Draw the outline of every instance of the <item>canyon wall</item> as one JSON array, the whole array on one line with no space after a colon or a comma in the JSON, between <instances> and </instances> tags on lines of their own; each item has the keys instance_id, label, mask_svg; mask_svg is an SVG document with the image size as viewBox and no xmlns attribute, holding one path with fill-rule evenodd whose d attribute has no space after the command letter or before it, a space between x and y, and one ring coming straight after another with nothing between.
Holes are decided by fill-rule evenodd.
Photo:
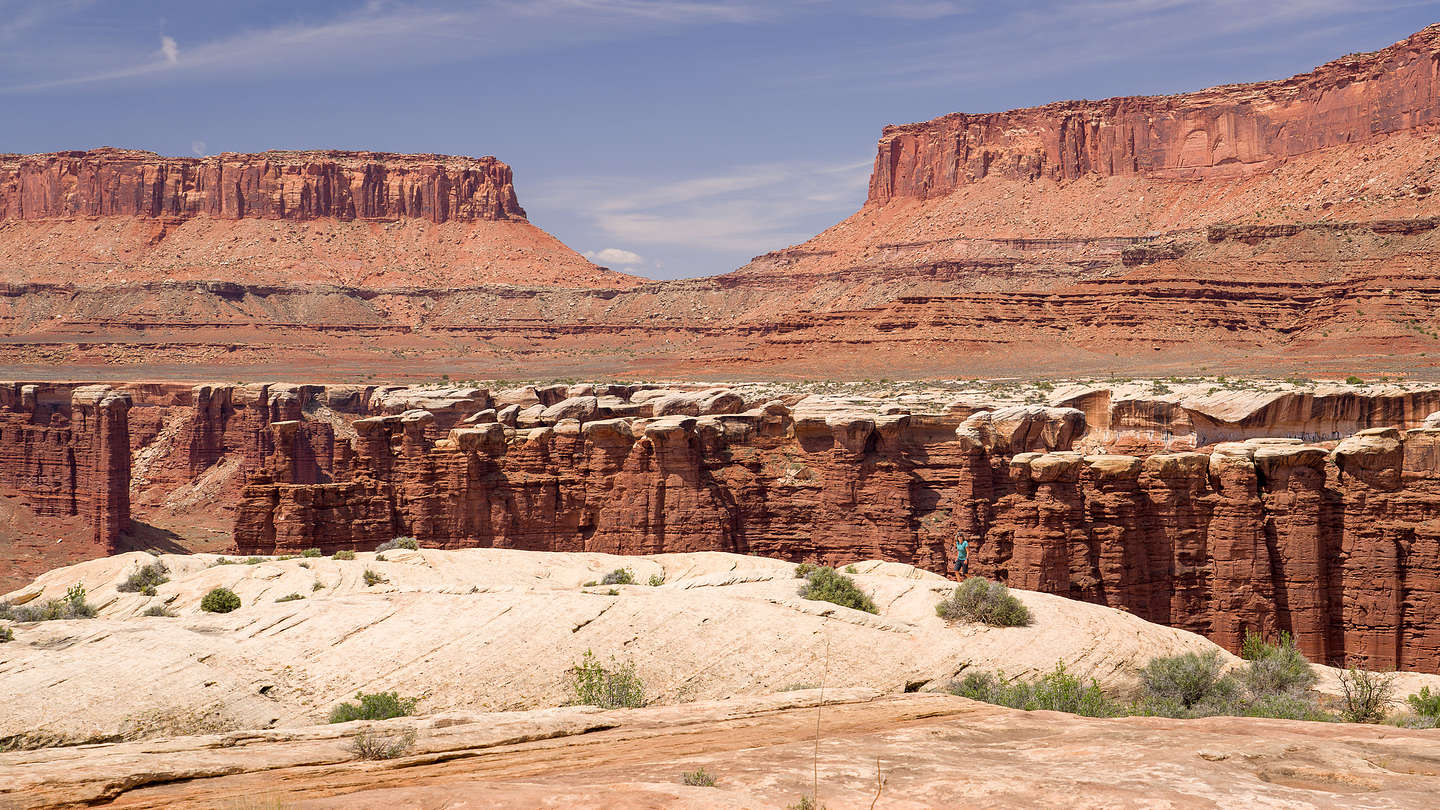
<instances>
[{"instance_id":1,"label":"canyon wall","mask_svg":"<svg viewBox=\"0 0 1440 810\"><path fill-rule=\"evenodd\" d=\"M1291 79L1215 88L1176 96L1114 98L1101 101L1072 101L1001 113L947 115L927 122L884 128L866 202L882 205L902 196L921 199L949 194L959 186L992 176L1023 180L1072 180L1088 174L1103 176L1152 175L1201 179L1260 171L1277 161L1431 123L1440 118L1440 77L1435 54L1440 28L1433 27L1377 53L1348 56Z\"/></svg>"},{"instance_id":2,"label":"canyon wall","mask_svg":"<svg viewBox=\"0 0 1440 810\"><path fill-rule=\"evenodd\" d=\"M331 483L297 483L302 452L294 421L270 424L276 456L250 475L236 513L235 539L240 554L295 554L309 548L367 550L395 536L411 535L430 548L489 547L622 553L718 550L838 564L877 557L945 572L957 536L971 539L975 571L1016 585L1122 608L1152 621L1192 630L1236 650L1247 631L1290 632L1314 661L1440 672L1440 427L1370 427L1327 447L1292 438L1255 438L1216 445L1202 452L1089 453L1071 451L1089 440L1085 414L1075 408L1030 406L924 415L893 406L877 412L767 402L745 411L616 418L567 399L553 406L533 405L527 426L490 421L493 411L438 432L434 414L418 409L356 420L356 437ZM1387 413L1379 402L1360 421Z\"/></svg>"},{"instance_id":3,"label":"canyon wall","mask_svg":"<svg viewBox=\"0 0 1440 810\"><path fill-rule=\"evenodd\" d=\"M107 553L115 550L130 519L130 496L129 396L103 384L73 387L0 383L0 488L13 492L42 516L80 516L90 528L88 540Z\"/></svg>"},{"instance_id":4,"label":"canyon wall","mask_svg":"<svg viewBox=\"0 0 1440 810\"><path fill-rule=\"evenodd\" d=\"M525 219L515 194L511 168L492 157L477 158L342 151L274 152L195 158L164 157L148 152L110 149L35 155L0 155L0 219L33 220L85 217L126 217L184 219L200 216L224 219L256 218L282 220L306 220L319 218L385 220L416 218L439 224L448 221Z\"/></svg>"}]
</instances>

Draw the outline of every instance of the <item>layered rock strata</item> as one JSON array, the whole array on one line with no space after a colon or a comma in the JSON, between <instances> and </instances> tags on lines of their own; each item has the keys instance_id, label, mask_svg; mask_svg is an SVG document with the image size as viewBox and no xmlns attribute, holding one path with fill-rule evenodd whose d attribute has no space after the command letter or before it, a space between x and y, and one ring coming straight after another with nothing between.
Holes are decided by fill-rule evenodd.
<instances>
[{"instance_id":1,"label":"layered rock strata","mask_svg":"<svg viewBox=\"0 0 1440 810\"><path fill-rule=\"evenodd\" d=\"M0 384L0 486L20 496L39 516L81 516L91 528L88 540L107 552L115 551L130 518L129 492L131 461L128 418L130 396L102 384L70 388L30 384Z\"/></svg>"}]
</instances>

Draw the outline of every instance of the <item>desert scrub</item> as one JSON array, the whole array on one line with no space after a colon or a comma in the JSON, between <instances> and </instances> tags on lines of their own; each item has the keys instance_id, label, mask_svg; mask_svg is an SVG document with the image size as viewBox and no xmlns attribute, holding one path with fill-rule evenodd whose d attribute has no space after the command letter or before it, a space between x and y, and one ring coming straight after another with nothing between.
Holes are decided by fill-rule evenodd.
<instances>
[{"instance_id":1,"label":"desert scrub","mask_svg":"<svg viewBox=\"0 0 1440 810\"><path fill-rule=\"evenodd\" d=\"M241 607L241 598L231 590L224 587L216 587L207 593L202 599L200 607L204 611L214 613L226 613L231 612Z\"/></svg>"},{"instance_id":2,"label":"desert scrub","mask_svg":"<svg viewBox=\"0 0 1440 810\"><path fill-rule=\"evenodd\" d=\"M138 592L153 596L156 591L156 587L169 581L168 570L162 562L157 560L147 565L139 567L123 582L117 586L117 591L129 593Z\"/></svg>"},{"instance_id":3,"label":"desert scrub","mask_svg":"<svg viewBox=\"0 0 1440 810\"><path fill-rule=\"evenodd\" d=\"M571 704L597 706L603 708L637 708L645 705L644 686L637 674L634 662L619 664L612 658L609 667L601 663L591 650L587 650L582 657L581 661L567 671L567 684L572 696Z\"/></svg>"},{"instance_id":4,"label":"desert scrub","mask_svg":"<svg viewBox=\"0 0 1440 810\"><path fill-rule=\"evenodd\" d=\"M333 559L338 560L352 560L357 559L354 550L343 549L335 552L332 556Z\"/></svg>"},{"instance_id":5,"label":"desert scrub","mask_svg":"<svg viewBox=\"0 0 1440 810\"><path fill-rule=\"evenodd\" d=\"M1317 676L1288 634L1284 634L1273 644L1252 633L1248 634L1242 646L1242 655L1248 659L1244 667L1225 674L1218 652L1192 653L1154 658L1141 671L1141 694L1132 709L1137 714L1187 718L1222 715L1324 721L1337 719L1322 709L1310 689L1317 681Z\"/></svg>"},{"instance_id":6,"label":"desert scrub","mask_svg":"<svg viewBox=\"0 0 1440 810\"><path fill-rule=\"evenodd\" d=\"M1030 624L1031 616L1026 606L1013 595L1003 583L989 581L981 577L971 577L957 587L951 595L936 605L936 614L948 621L967 621L978 622L994 626L1025 626Z\"/></svg>"},{"instance_id":7,"label":"desert scrub","mask_svg":"<svg viewBox=\"0 0 1440 810\"><path fill-rule=\"evenodd\" d=\"M1393 673L1377 673L1350 668L1338 676L1341 689L1340 716L1344 721L1355 723L1380 723L1385 719L1393 699L1395 677Z\"/></svg>"},{"instance_id":8,"label":"desert scrub","mask_svg":"<svg viewBox=\"0 0 1440 810\"><path fill-rule=\"evenodd\" d=\"M1240 680L1254 698L1270 695L1293 694L1304 692L1317 684L1318 677L1305 657L1297 648L1291 635L1282 631L1274 644L1249 631L1242 645L1242 657L1249 662L1240 674Z\"/></svg>"},{"instance_id":9,"label":"desert scrub","mask_svg":"<svg viewBox=\"0 0 1440 810\"><path fill-rule=\"evenodd\" d=\"M797 592L801 597L810 600L825 601L842 606L874 614L878 613L878 609L871 598L855 584L854 580L829 567L821 566L809 572Z\"/></svg>"},{"instance_id":10,"label":"desert scrub","mask_svg":"<svg viewBox=\"0 0 1440 810\"><path fill-rule=\"evenodd\" d=\"M809 563L800 563L795 568L794 573L794 577L798 579L805 578L819 567L815 564Z\"/></svg>"},{"instance_id":11,"label":"desert scrub","mask_svg":"<svg viewBox=\"0 0 1440 810\"><path fill-rule=\"evenodd\" d=\"M384 576L371 569L365 569L363 576L364 583L368 587L378 584L387 583L388 581Z\"/></svg>"},{"instance_id":12,"label":"desert scrub","mask_svg":"<svg viewBox=\"0 0 1440 810\"><path fill-rule=\"evenodd\" d=\"M1407 699L1412 711L1419 715L1440 718L1440 689L1432 693L1430 686L1424 686L1418 693L1410 695Z\"/></svg>"},{"instance_id":13,"label":"desert scrub","mask_svg":"<svg viewBox=\"0 0 1440 810\"><path fill-rule=\"evenodd\" d=\"M1051 672L1031 681L1005 679L1003 672L998 675L986 672L972 673L948 686L947 691L960 696L1026 711L1051 710L1092 717L1115 717L1124 713L1119 705L1107 697L1093 678L1088 683L1068 672L1062 662Z\"/></svg>"},{"instance_id":14,"label":"desert scrub","mask_svg":"<svg viewBox=\"0 0 1440 810\"><path fill-rule=\"evenodd\" d=\"M664 584L665 580L664 576L659 574L654 574L649 577L647 584L651 587L658 587Z\"/></svg>"},{"instance_id":15,"label":"desert scrub","mask_svg":"<svg viewBox=\"0 0 1440 810\"><path fill-rule=\"evenodd\" d=\"M600 584L605 585L629 585L635 582L633 572L627 568L620 568L607 573L602 579Z\"/></svg>"},{"instance_id":16,"label":"desert scrub","mask_svg":"<svg viewBox=\"0 0 1440 810\"><path fill-rule=\"evenodd\" d=\"M16 607L6 603L0 603L0 618L18 622L33 622L70 619L93 618L96 614L96 609L85 601L86 591L83 585L77 583L68 589L63 599L51 599L39 605L27 605Z\"/></svg>"},{"instance_id":17,"label":"desert scrub","mask_svg":"<svg viewBox=\"0 0 1440 810\"><path fill-rule=\"evenodd\" d=\"M322 551L318 548L310 548L302 551L300 556L303 558L318 558L323 556Z\"/></svg>"},{"instance_id":18,"label":"desert scrub","mask_svg":"<svg viewBox=\"0 0 1440 810\"><path fill-rule=\"evenodd\" d=\"M302 600L306 598L298 593L293 592L274 600L279 603Z\"/></svg>"},{"instance_id":19,"label":"desert scrub","mask_svg":"<svg viewBox=\"0 0 1440 810\"><path fill-rule=\"evenodd\" d=\"M1223 664L1218 651L1210 650L1203 653L1195 652L1152 658L1140 672L1141 700L1138 713L1174 717L1199 716L1216 713L1205 709L1215 707L1206 705L1220 703L1227 707L1233 702L1236 690L1235 680L1222 674Z\"/></svg>"},{"instance_id":20,"label":"desert scrub","mask_svg":"<svg viewBox=\"0 0 1440 810\"><path fill-rule=\"evenodd\" d=\"M419 546L416 538L407 536L400 536L381 544L374 550L381 553L399 549L418 550Z\"/></svg>"},{"instance_id":21,"label":"desert scrub","mask_svg":"<svg viewBox=\"0 0 1440 810\"><path fill-rule=\"evenodd\" d=\"M683 773L682 778L682 783L688 786L713 787L717 786L713 776L702 767L697 770Z\"/></svg>"},{"instance_id":22,"label":"desert scrub","mask_svg":"<svg viewBox=\"0 0 1440 810\"><path fill-rule=\"evenodd\" d=\"M7 627L0 627L0 643L7 643L14 640L14 631Z\"/></svg>"},{"instance_id":23,"label":"desert scrub","mask_svg":"<svg viewBox=\"0 0 1440 810\"><path fill-rule=\"evenodd\" d=\"M152 605L146 608L142 615L148 617L174 617L177 615L164 605Z\"/></svg>"},{"instance_id":24,"label":"desert scrub","mask_svg":"<svg viewBox=\"0 0 1440 810\"><path fill-rule=\"evenodd\" d=\"M419 700L415 698L401 698L395 690L390 692L370 693L357 692L356 697L357 702L344 702L335 707L329 715L328 722L333 724L358 720L380 720L412 715Z\"/></svg>"},{"instance_id":25,"label":"desert scrub","mask_svg":"<svg viewBox=\"0 0 1440 810\"><path fill-rule=\"evenodd\" d=\"M352 739L351 748L361 759L374 760L385 760L398 758L406 754L416 744L417 732L412 728L397 732L385 732L373 729L363 729L357 732Z\"/></svg>"}]
</instances>

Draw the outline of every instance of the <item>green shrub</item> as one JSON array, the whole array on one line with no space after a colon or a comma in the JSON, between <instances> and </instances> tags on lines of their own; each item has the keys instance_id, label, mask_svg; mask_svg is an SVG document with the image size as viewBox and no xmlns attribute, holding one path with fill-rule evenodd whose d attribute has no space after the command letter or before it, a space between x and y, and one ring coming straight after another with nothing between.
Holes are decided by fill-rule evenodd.
<instances>
[{"instance_id":1,"label":"green shrub","mask_svg":"<svg viewBox=\"0 0 1440 810\"><path fill-rule=\"evenodd\" d=\"M682 776L683 784L689 786L716 787L715 778L701 767L695 771L685 772Z\"/></svg>"},{"instance_id":2,"label":"green shrub","mask_svg":"<svg viewBox=\"0 0 1440 810\"><path fill-rule=\"evenodd\" d=\"M1364 383L1363 379L1355 375L1350 375L1346 378L1345 382L1350 385L1360 385Z\"/></svg>"},{"instance_id":3,"label":"green shrub","mask_svg":"<svg viewBox=\"0 0 1440 810\"><path fill-rule=\"evenodd\" d=\"M354 550L343 549L335 552L332 556L333 559L338 560L352 560L357 559Z\"/></svg>"},{"instance_id":4,"label":"green shrub","mask_svg":"<svg viewBox=\"0 0 1440 810\"><path fill-rule=\"evenodd\" d=\"M629 585L635 583L633 572L627 568L620 568L607 573L602 579L600 584L605 585Z\"/></svg>"},{"instance_id":5,"label":"green shrub","mask_svg":"<svg viewBox=\"0 0 1440 810\"><path fill-rule=\"evenodd\" d=\"M980 577L970 577L955 589L951 595L936 605L936 614L948 621L973 621L995 626L1026 626L1032 621L1027 607L1013 595L1003 583L990 581Z\"/></svg>"},{"instance_id":6,"label":"green shrub","mask_svg":"<svg viewBox=\"0 0 1440 810\"><path fill-rule=\"evenodd\" d=\"M1393 673L1377 673L1350 668L1339 676L1341 690L1340 715L1346 722L1361 723L1378 723L1384 721L1393 698L1395 677Z\"/></svg>"},{"instance_id":7,"label":"green shrub","mask_svg":"<svg viewBox=\"0 0 1440 810\"><path fill-rule=\"evenodd\" d=\"M265 558L257 556L252 556L243 561L245 565L257 565L262 563L266 561Z\"/></svg>"},{"instance_id":8,"label":"green shrub","mask_svg":"<svg viewBox=\"0 0 1440 810\"><path fill-rule=\"evenodd\" d=\"M312 592L322 590L325 586L321 582L317 581L312 584Z\"/></svg>"},{"instance_id":9,"label":"green shrub","mask_svg":"<svg viewBox=\"0 0 1440 810\"><path fill-rule=\"evenodd\" d=\"M51 599L38 605L13 606L8 603L0 602L0 618L17 622L32 622L89 618L93 618L97 612L95 608L86 602L86 590L82 584L77 583L68 589L63 599Z\"/></svg>"},{"instance_id":10,"label":"green shrub","mask_svg":"<svg viewBox=\"0 0 1440 810\"><path fill-rule=\"evenodd\" d=\"M598 581L592 580L583 583L581 587L594 587L598 585Z\"/></svg>"},{"instance_id":11,"label":"green shrub","mask_svg":"<svg viewBox=\"0 0 1440 810\"><path fill-rule=\"evenodd\" d=\"M958 682L952 682L946 689L953 694L985 702L1028 711L1039 710L1052 710L1092 717L1114 717L1123 713L1120 706L1108 698L1093 679L1088 684L1066 670L1063 663L1058 663L1055 670L1032 681L1005 681L1002 673L998 676L987 672L971 673Z\"/></svg>"},{"instance_id":12,"label":"green shrub","mask_svg":"<svg viewBox=\"0 0 1440 810\"><path fill-rule=\"evenodd\" d=\"M7 643L14 640L14 631L7 627L0 627L0 643Z\"/></svg>"},{"instance_id":13,"label":"green shrub","mask_svg":"<svg viewBox=\"0 0 1440 810\"><path fill-rule=\"evenodd\" d=\"M844 573L853 575L859 573L854 564L850 564L845 566Z\"/></svg>"},{"instance_id":14,"label":"green shrub","mask_svg":"<svg viewBox=\"0 0 1440 810\"><path fill-rule=\"evenodd\" d=\"M1280 693L1260 696L1239 704L1234 710L1223 713L1239 716L1328 722L1336 719L1319 707L1313 697L1302 693Z\"/></svg>"},{"instance_id":15,"label":"green shrub","mask_svg":"<svg viewBox=\"0 0 1440 810\"><path fill-rule=\"evenodd\" d=\"M300 556L303 558L318 558L323 556L322 551L318 548L310 548L302 551Z\"/></svg>"},{"instance_id":16,"label":"green shrub","mask_svg":"<svg viewBox=\"0 0 1440 810\"><path fill-rule=\"evenodd\" d=\"M329 715L329 722L333 724L358 720L381 720L413 714L418 700L413 698L400 698L397 691L375 693L356 693L358 703L344 702L335 707Z\"/></svg>"},{"instance_id":17,"label":"green shrub","mask_svg":"<svg viewBox=\"0 0 1440 810\"><path fill-rule=\"evenodd\" d=\"M1147 663L1140 675L1141 685L1146 703L1155 706L1177 705L1182 710L1190 710L1211 697L1221 679L1222 662L1218 650L1211 650L1204 653L1189 653L1154 658Z\"/></svg>"},{"instance_id":18,"label":"green shrub","mask_svg":"<svg viewBox=\"0 0 1440 810\"><path fill-rule=\"evenodd\" d=\"M658 587L664 584L665 580L663 575L654 574L649 577L647 584L651 587Z\"/></svg>"},{"instance_id":19,"label":"green shrub","mask_svg":"<svg viewBox=\"0 0 1440 810\"><path fill-rule=\"evenodd\" d=\"M227 557L221 556L212 563L212 566L227 565L236 564L236 560L232 560Z\"/></svg>"},{"instance_id":20,"label":"green shrub","mask_svg":"<svg viewBox=\"0 0 1440 810\"><path fill-rule=\"evenodd\" d=\"M398 758L408 752L414 746L418 733L412 728L400 732L388 733L372 729L363 729L357 732L352 739L351 749L364 760L385 760Z\"/></svg>"},{"instance_id":21,"label":"green shrub","mask_svg":"<svg viewBox=\"0 0 1440 810\"><path fill-rule=\"evenodd\" d=\"M377 552L385 552L399 549L418 550L419 547L418 542L414 537L400 536L381 544L374 550Z\"/></svg>"},{"instance_id":22,"label":"green shrub","mask_svg":"<svg viewBox=\"0 0 1440 810\"><path fill-rule=\"evenodd\" d=\"M215 613L226 613L231 612L241 607L241 598L231 590L223 587L215 587L202 598L200 607L203 611Z\"/></svg>"},{"instance_id":23,"label":"green shrub","mask_svg":"<svg viewBox=\"0 0 1440 810\"><path fill-rule=\"evenodd\" d=\"M168 570L161 561L157 560L149 564L138 568L123 582L116 587L118 592L143 592L154 596L155 588L169 581Z\"/></svg>"},{"instance_id":24,"label":"green shrub","mask_svg":"<svg viewBox=\"0 0 1440 810\"><path fill-rule=\"evenodd\" d=\"M1432 693L1430 686L1424 686L1419 693L1411 695L1406 700L1415 714L1424 717L1440 718L1440 689Z\"/></svg>"},{"instance_id":25,"label":"green shrub","mask_svg":"<svg viewBox=\"0 0 1440 810\"><path fill-rule=\"evenodd\" d=\"M279 603L302 600L306 598L298 593L291 593L274 600Z\"/></svg>"},{"instance_id":26,"label":"green shrub","mask_svg":"<svg viewBox=\"0 0 1440 810\"><path fill-rule=\"evenodd\" d=\"M837 572L832 568L823 566L814 569L805 577L805 582L798 590L798 594L805 599L830 602L842 606L874 614L879 610L869 596L856 585L853 579Z\"/></svg>"},{"instance_id":27,"label":"green shrub","mask_svg":"<svg viewBox=\"0 0 1440 810\"><path fill-rule=\"evenodd\" d=\"M810 573L814 572L820 566L810 563L801 563L796 566L794 573L795 578L800 579L808 577Z\"/></svg>"},{"instance_id":28,"label":"green shrub","mask_svg":"<svg viewBox=\"0 0 1440 810\"><path fill-rule=\"evenodd\" d=\"M363 579L367 587L389 582L384 576L370 569L366 569L363 575Z\"/></svg>"},{"instance_id":29,"label":"green shrub","mask_svg":"<svg viewBox=\"0 0 1440 810\"><path fill-rule=\"evenodd\" d=\"M567 671L568 686L572 694L572 703L580 705L591 705L603 708L637 708L645 705L644 686L637 674L634 663L617 664L612 657L609 667L603 664L587 649L579 663Z\"/></svg>"},{"instance_id":30,"label":"green shrub","mask_svg":"<svg viewBox=\"0 0 1440 810\"><path fill-rule=\"evenodd\" d=\"M153 605L145 609L142 615L149 617L175 617L176 615L164 605Z\"/></svg>"},{"instance_id":31,"label":"green shrub","mask_svg":"<svg viewBox=\"0 0 1440 810\"><path fill-rule=\"evenodd\" d=\"M1240 671L1239 678L1252 700L1274 695L1292 695L1307 691L1317 683L1318 677L1308 661L1295 645L1292 637L1287 633L1282 633L1277 644L1273 645L1262 641L1252 643L1248 636L1242 648L1242 655L1248 659L1248 665Z\"/></svg>"}]
</instances>

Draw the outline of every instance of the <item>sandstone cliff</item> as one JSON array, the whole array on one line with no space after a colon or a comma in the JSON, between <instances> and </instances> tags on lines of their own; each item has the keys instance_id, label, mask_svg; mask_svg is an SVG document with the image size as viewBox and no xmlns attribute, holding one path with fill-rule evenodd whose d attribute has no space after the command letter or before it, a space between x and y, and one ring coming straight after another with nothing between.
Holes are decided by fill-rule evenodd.
<instances>
[{"instance_id":1,"label":"sandstone cliff","mask_svg":"<svg viewBox=\"0 0 1440 810\"><path fill-rule=\"evenodd\" d=\"M193 280L263 283L320 283L344 286L441 288L492 283L626 288L636 280L594 265L528 222L516 196L511 168L496 159L340 151L229 153L209 158L176 158L129 150L99 150L35 155L0 155L0 280L17 283L57 283L110 289L129 284ZM151 318L166 321L171 314L163 301Z\"/></svg>"}]
</instances>

